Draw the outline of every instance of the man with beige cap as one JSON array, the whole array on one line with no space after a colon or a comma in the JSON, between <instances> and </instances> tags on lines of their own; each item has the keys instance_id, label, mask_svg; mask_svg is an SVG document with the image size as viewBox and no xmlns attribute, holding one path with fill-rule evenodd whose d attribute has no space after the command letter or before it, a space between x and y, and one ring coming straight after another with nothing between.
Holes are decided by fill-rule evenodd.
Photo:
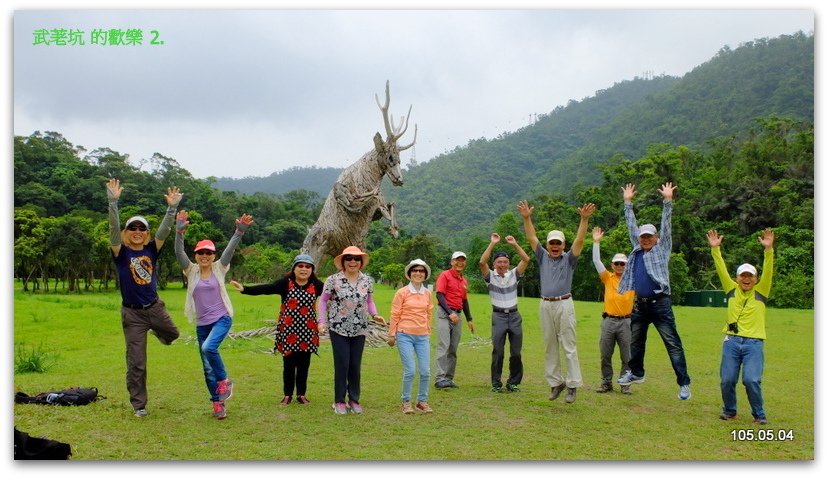
<instances>
[{"instance_id":1,"label":"man with beige cap","mask_svg":"<svg viewBox=\"0 0 828 478\"><path fill-rule=\"evenodd\" d=\"M600 244L605 232L599 227L595 227L592 232L593 240L592 258L594 266L604 286L604 302L599 343L599 348L601 356L601 372L602 380L601 385L595 392L602 393L612 392L613 388L613 376L612 357L617 343L621 360L621 377L629 369L631 334L630 323L635 295L634 291L628 291L620 295L617 290L628 260L625 254L619 253L615 254L612 259L612 271L607 270L601 260L600 253ZM621 385L621 392L625 394L631 394L631 385Z\"/></svg>"},{"instance_id":2,"label":"man with beige cap","mask_svg":"<svg viewBox=\"0 0 828 478\"><path fill-rule=\"evenodd\" d=\"M550 400L556 400L564 389L567 389L566 403L574 403L576 398L576 389L583 385L576 345L576 322L571 290L572 280L578 258L582 250L589 218L596 211L596 206L590 202L579 208L580 220L575 239L570 250L565 252L565 236L562 231L552 230L547 235L545 247L539 242L531 217L533 209L526 201L519 201L518 210L523 219L525 233L535 254L539 270L541 295L540 308L540 321L545 344L545 377L551 388ZM567 366L566 377L561 373L560 350L563 350Z\"/></svg>"}]
</instances>

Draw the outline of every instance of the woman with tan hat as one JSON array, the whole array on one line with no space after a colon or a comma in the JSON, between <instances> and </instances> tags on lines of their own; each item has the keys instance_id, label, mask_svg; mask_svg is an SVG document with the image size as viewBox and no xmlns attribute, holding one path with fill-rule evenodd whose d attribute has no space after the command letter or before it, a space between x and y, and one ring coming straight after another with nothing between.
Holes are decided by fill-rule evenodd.
<instances>
[{"instance_id":1,"label":"woman with tan hat","mask_svg":"<svg viewBox=\"0 0 828 478\"><path fill-rule=\"evenodd\" d=\"M408 285L401 288L396 292L392 301L391 318L387 342L391 346L397 345L403 367L403 380L401 398L403 414L411 414L417 410L428 413L433 411L428 404L428 386L430 378L430 356L431 313L434 308L431 291L423 284L431 275L430 267L422 259L414 259L405 268L405 275L410 281ZM419 372L419 385L416 405L412 407L411 398L413 381L415 374L415 361Z\"/></svg>"},{"instance_id":2,"label":"woman with tan hat","mask_svg":"<svg viewBox=\"0 0 828 478\"><path fill-rule=\"evenodd\" d=\"M329 331L333 351L335 378L335 388L333 408L336 414L346 414L348 409L357 414L362 413L363 409L360 403L360 387L361 363L368 327L368 316L375 321L385 324L385 320L377 312L373 297L373 284L371 278L361 271L369 263L369 255L355 246L349 246L339 255L335 257L333 261L339 271L326 279L319 304L319 316L320 332ZM349 400L346 405L346 392Z\"/></svg>"},{"instance_id":3,"label":"woman with tan hat","mask_svg":"<svg viewBox=\"0 0 828 478\"><path fill-rule=\"evenodd\" d=\"M196 324L197 337L206 385L212 402L214 418L221 419L226 418L225 401L232 396L233 384L229 377L218 349L230 330L232 323L233 308L226 290L224 281L236 248L245 232L253 222L252 216L244 214L235 221L236 229L218 261L216 259L216 248L213 241L206 239L199 241L194 248L196 263L191 262L184 250L184 233L189 223L189 213L183 209L176 217L176 226L175 251L179 264L187 278L187 295L185 301L185 312L190 322Z\"/></svg>"}]
</instances>

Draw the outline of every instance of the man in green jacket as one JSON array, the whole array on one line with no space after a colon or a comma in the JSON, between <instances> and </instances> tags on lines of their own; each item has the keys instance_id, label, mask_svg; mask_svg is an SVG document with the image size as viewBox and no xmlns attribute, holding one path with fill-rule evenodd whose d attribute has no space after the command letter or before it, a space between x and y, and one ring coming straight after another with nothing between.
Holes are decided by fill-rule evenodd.
<instances>
[{"instance_id":1,"label":"man in green jacket","mask_svg":"<svg viewBox=\"0 0 828 478\"><path fill-rule=\"evenodd\" d=\"M728 301L727 323L723 329L724 337L720 370L723 410L720 416L721 420L732 420L737 418L736 385L741 367L743 385L745 386L755 424L766 425L767 423L763 402L761 385L764 363L765 318L766 304L771 289L774 263L773 253L774 233L768 227L760 234L759 241L764 248L764 262L760 281L756 269L753 265L746 263L738 266L735 280L729 276L721 251L722 236L715 230L708 231L707 236L717 273Z\"/></svg>"}]
</instances>

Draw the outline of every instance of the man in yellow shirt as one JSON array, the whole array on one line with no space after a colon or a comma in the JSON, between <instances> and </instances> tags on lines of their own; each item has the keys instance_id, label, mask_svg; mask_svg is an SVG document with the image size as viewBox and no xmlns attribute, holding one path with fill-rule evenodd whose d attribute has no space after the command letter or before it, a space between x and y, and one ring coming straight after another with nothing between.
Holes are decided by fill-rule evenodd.
<instances>
[{"instance_id":1,"label":"man in yellow shirt","mask_svg":"<svg viewBox=\"0 0 828 478\"><path fill-rule=\"evenodd\" d=\"M618 294L618 288L628 260L624 254L618 253L612 259L612 272L608 271L603 264L600 257L600 242L604 235L603 230L599 227L595 227L592 232L593 240L593 248L592 255L593 263L604 286L604 307L602 315L601 332L599 343L599 347L601 355L601 366L602 384L595 392L606 393L613 390L612 379L613 375L612 358L616 344L618 345L621 361L620 377L629 370L628 364L630 357L631 332L630 325L635 293L632 289L622 294ZM621 385L622 394L631 394L630 384Z\"/></svg>"},{"instance_id":2,"label":"man in yellow shirt","mask_svg":"<svg viewBox=\"0 0 828 478\"><path fill-rule=\"evenodd\" d=\"M767 421L763 404L761 384L764 364L765 316L767 300L769 296L772 283L774 261L773 254L774 232L767 227L758 238L764 249L763 273L759 281L756 268L747 262L738 267L735 280L729 276L721 251L722 236L715 230L708 231L707 236L717 273L728 301L727 323L723 329L724 337L720 370L723 410L720 416L721 420L732 420L737 418L736 385L741 367L742 381L745 386L755 424L766 425Z\"/></svg>"}]
</instances>

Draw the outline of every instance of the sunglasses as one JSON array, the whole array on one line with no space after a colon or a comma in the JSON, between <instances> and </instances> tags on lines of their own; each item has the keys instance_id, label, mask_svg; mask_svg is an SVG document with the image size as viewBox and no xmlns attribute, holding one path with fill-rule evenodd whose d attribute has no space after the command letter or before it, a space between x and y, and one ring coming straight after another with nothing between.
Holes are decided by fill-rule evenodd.
<instances>
[{"instance_id":1,"label":"sunglasses","mask_svg":"<svg viewBox=\"0 0 828 478\"><path fill-rule=\"evenodd\" d=\"M410 270L411 273L426 273L426 270L421 268L415 268Z\"/></svg>"},{"instance_id":2,"label":"sunglasses","mask_svg":"<svg viewBox=\"0 0 828 478\"><path fill-rule=\"evenodd\" d=\"M344 256L343 256L342 260L347 262L354 261L361 262L362 260L361 256L358 256L346 255Z\"/></svg>"},{"instance_id":3,"label":"sunglasses","mask_svg":"<svg viewBox=\"0 0 828 478\"><path fill-rule=\"evenodd\" d=\"M147 231L147 227L143 225L131 225L127 227L127 230L132 231L140 231L144 232Z\"/></svg>"},{"instance_id":4,"label":"sunglasses","mask_svg":"<svg viewBox=\"0 0 828 478\"><path fill-rule=\"evenodd\" d=\"M548 242L549 245L562 245L563 243L561 241L555 240L553 240Z\"/></svg>"},{"instance_id":5,"label":"sunglasses","mask_svg":"<svg viewBox=\"0 0 828 478\"><path fill-rule=\"evenodd\" d=\"M613 262L613 265L618 266L624 266L627 264L624 262Z\"/></svg>"},{"instance_id":6,"label":"sunglasses","mask_svg":"<svg viewBox=\"0 0 828 478\"><path fill-rule=\"evenodd\" d=\"M215 254L215 252L210 250L203 249L195 252L196 255L211 255Z\"/></svg>"},{"instance_id":7,"label":"sunglasses","mask_svg":"<svg viewBox=\"0 0 828 478\"><path fill-rule=\"evenodd\" d=\"M295 267L297 268L304 269L311 269L314 267L309 264L301 263L297 263Z\"/></svg>"}]
</instances>

